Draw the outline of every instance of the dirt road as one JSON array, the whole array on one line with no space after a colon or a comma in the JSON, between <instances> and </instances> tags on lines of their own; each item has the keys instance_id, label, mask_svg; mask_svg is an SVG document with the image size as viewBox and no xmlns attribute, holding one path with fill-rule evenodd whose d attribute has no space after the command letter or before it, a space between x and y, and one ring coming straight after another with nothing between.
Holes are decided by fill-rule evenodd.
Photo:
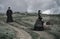
<instances>
[{"instance_id":1,"label":"dirt road","mask_svg":"<svg viewBox=\"0 0 60 39\"><path fill-rule=\"evenodd\" d=\"M0 22L10 27L11 28L13 28L16 32L17 39L32 39L30 35L25 31L19 28L15 27L3 22L4 21ZM14 22L14 24L15 24L15 23Z\"/></svg>"}]
</instances>

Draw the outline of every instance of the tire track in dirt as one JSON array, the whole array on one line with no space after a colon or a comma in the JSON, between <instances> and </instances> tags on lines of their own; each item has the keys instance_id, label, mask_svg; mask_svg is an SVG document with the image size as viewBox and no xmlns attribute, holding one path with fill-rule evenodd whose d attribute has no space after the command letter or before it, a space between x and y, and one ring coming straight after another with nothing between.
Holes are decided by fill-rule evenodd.
<instances>
[{"instance_id":1,"label":"tire track in dirt","mask_svg":"<svg viewBox=\"0 0 60 39\"><path fill-rule=\"evenodd\" d=\"M56 38L52 35L44 31L32 31L37 33L41 36L40 37L39 39L54 39ZM12 26L12 24L16 27L19 26L22 28L26 28L28 27L20 26L21 25L19 24L18 24L14 22L14 23L11 23Z\"/></svg>"},{"instance_id":2,"label":"tire track in dirt","mask_svg":"<svg viewBox=\"0 0 60 39\"><path fill-rule=\"evenodd\" d=\"M27 32L31 35L32 39L36 39L40 38L38 34L29 29L31 27L26 27L26 25L24 26L19 24L15 22L13 23L10 24L10 25L20 28ZM33 33L34 33L34 34L33 35ZM34 37L34 35L35 35L35 36Z\"/></svg>"},{"instance_id":3,"label":"tire track in dirt","mask_svg":"<svg viewBox=\"0 0 60 39\"><path fill-rule=\"evenodd\" d=\"M2 23L12 28L16 31L16 35L18 39L32 39L32 37L25 31L21 29L10 25L2 21L1 23ZM16 23L11 23L14 24Z\"/></svg>"},{"instance_id":4,"label":"tire track in dirt","mask_svg":"<svg viewBox=\"0 0 60 39\"><path fill-rule=\"evenodd\" d=\"M40 38L38 39L55 39L55 36L51 34L47 33L49 32L43 31L33 31L39 34L40 36ZM26 22L27 23L30 21ZM25 22L25 21L24 20L24 22Z\"/></svg>"},{"instance_id":5,"label":"tire track in dirt","mask_svg":"<svg viewBox=\"0 0 60 39\"><path fill-rule=\"evenodd\" d=\"M43 31L33 31L39 34L40 35L40 39L55 39L55 35L54 37L53 35L48 33L49 32Z\"/></svg>"}]
</instances>

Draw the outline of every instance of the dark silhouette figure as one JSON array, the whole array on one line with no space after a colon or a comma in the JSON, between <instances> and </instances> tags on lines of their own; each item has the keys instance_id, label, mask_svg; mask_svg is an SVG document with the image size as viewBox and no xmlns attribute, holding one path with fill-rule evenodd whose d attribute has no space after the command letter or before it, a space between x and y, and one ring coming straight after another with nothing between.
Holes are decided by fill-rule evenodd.
<instances>
[{"instance_id":1,"label":"dark silhouette figure","mask_svg":"<svg viewBox=\"0 0 60 39\"><path fill-rule=\"evenodd\" d=\"M10 8L9 6L8 9L6 13L7 17L7 24L9 22L13 22L12 13L13 13L11 9Z\"/></svg>"},{"instance_id":2,"label":"dark silhouette figure","mask_svg":"<svg viewBox=\"0 0 60 39\"><path fill-rule=\"evenodd\" d=\"M44 30L43 24L44 22L42 20L41 14L41 10L39 10L38 13L38 18L34 26L34 30L40 30L40 31Z\"/></svg>"},{"instance_id":3,"label":"dark silhouette figure","mask_svg":"<svg viewBox=\"0 0 60 39\"><path fill-rule=\"evenodd\" d=\"M41 14L41 10L38 10L38 19L41 20L42 20Z\"/></svg>"}]
</instances>

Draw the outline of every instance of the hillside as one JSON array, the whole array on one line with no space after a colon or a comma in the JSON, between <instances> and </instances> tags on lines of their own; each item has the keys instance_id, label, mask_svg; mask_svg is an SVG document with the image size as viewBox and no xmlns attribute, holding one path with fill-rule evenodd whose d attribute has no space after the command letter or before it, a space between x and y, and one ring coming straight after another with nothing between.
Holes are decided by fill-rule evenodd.
<instances>
[{"instance_id":1,"label":"hillside","mask_svg":"<svg viewBox=\"0 0 60 39\"><path fill-rule=\"evenodd\" d=\"M17 13L16 14L13 14L13 19L14 19L14 22L13 23L6 23L6 15L4 14L4 15L3 14L2 15L0 15L0 34L2 33L2 35L0 35L0 39L60 39L59 35L60 36L60 19L59 18L60 18L60 15L46 15L46 14L45 15L42 15L43 19L44 22L50 21L51 25L47 26L47 28L44 31L34 31L34 30L32 30L34 28L34 25L37 19L37 14L25 14L25 13L21 14L20 13L17 14ZM5 37L5 35L9 37ZM3 33L3 32L5 32ZM46 27L46 26L45 26ZM48 28L48 29L47 29ZM3 35L3 36L2 35Z\"/></svg>"}]
</instances>

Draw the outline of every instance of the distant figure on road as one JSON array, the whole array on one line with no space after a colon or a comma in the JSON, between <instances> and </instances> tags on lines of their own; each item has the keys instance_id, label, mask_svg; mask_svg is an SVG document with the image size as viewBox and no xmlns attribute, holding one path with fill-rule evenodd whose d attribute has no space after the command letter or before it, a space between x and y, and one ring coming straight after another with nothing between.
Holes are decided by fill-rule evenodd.
<instances>
[{"instance_id":1,"label":"distant figure on road","mask_svg":"<svg viewBox=\"0 0 60 39\"><path fill-rule=\"evenodd\" d=\"M13 13L11 9L10 8L9 6L8 9L6 13L7 17L7 22L6 20L7 24L9 22L13 22L12 13Z\"/></svg>"}]
</instances>

